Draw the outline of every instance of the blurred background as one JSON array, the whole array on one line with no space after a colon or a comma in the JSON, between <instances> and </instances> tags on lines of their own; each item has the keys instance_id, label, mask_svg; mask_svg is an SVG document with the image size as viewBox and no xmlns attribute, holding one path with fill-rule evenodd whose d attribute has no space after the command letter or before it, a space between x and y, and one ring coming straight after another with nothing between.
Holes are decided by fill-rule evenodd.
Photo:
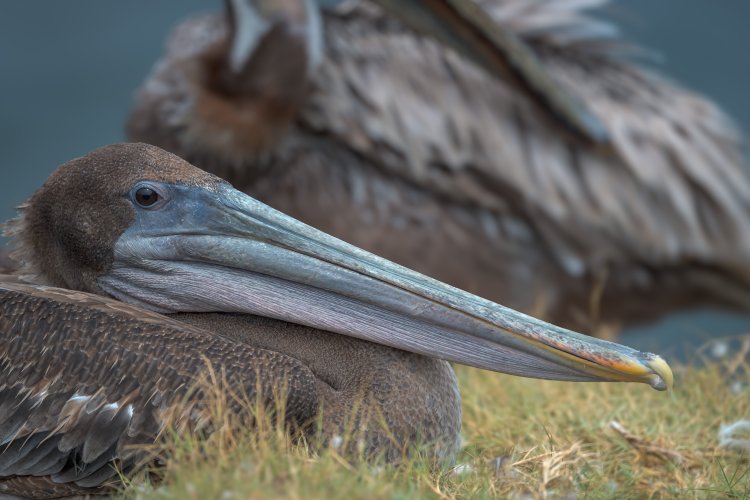
<instances>
[{"instance_id":1,"label":"blurred background","mask_svg":"<svg viewBox=\"0 0 750 500\"><path fill-rule=\"evenodd\" d=\"M0 17L0 173L0 221L14 216L13 208L27 198L59 164L99 146L123 140L123 125L135 91L161 53L164 40L172 26L190 14L219 9L220 1L186 0L178 2L79 0L72 2L5 2ZM750 62L745 52L750 46L750 32L745 21L750 17L750 3L746 0L619 0L597 13L619 25L625 37L653 51L658 57L649 63L683 85L711 97L732 117L746 136L750 126L750 100L744 97L750 85ZM706 338L750 332L750 316L725 314L715 311L698 311L675 315L658 323L628 330L622 339L636 348L683 355ZM337 1L320 1L329 6Z\"/></svg>"}]
</instances>

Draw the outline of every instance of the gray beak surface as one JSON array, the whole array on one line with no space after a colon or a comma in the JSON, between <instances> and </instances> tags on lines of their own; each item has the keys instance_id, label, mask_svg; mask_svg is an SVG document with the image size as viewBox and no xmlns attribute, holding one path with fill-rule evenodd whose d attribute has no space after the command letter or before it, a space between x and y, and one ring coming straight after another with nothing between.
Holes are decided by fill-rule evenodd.
<instances>
[{"instance_id":1,"label":"gray beak surface","mask_svg":"<svg viewBox=\"0 0 750 500\"><path fill-rule=\"evenodd\" d=\"M101 289L122 300L164 313L217 311L247 313L280 319L342 334L433 357L505 373L538 378L578 381L640 381L660 390L672 385L672 374L666 362L658 356L565 330L463 291L410 270L323 233L273 209L225 184L213 190L169 184L147 183L162 194L165 203L157 209L138 209L135 223L116 241L114 265L98 282Z\"/></svg>"}]
</instances>

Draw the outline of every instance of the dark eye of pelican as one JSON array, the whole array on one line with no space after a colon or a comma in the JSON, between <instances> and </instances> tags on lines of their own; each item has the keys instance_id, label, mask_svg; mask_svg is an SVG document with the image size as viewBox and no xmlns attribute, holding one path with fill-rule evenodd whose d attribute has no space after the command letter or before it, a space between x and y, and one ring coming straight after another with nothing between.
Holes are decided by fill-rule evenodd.
<instances>
[{"instance_id":1,"label":"dark eye of pelican","mask_svg":"<svg viewBox=\"0 0 750 500\"><path fill-rule=\"evenodd\" d=\"M135 199L138 204L143 207L149 207L155 204L159 199L159 194L154 190L150 188L146 187L140 187L135 193Z\"/></svg>"}]
</instances>

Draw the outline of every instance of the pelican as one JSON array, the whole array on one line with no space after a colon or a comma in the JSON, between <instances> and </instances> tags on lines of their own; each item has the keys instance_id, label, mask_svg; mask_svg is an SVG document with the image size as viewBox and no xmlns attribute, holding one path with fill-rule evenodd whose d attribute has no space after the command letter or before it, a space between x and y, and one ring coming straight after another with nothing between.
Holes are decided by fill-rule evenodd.
<instances>
[{"instance_id":1,"label":"pelican","mask_svg":"<svg viewBox=\"0 0 750 500\"><path fill-rule=\"evenodd\" d=\"M158 145L221 177L255 198L346 241L465 290L571 328L594 332L656 319L669 312L703 305L745 311L750 304L750 185L737 131L713 103L633 63L626 56L632 48L615 37L613 27L586 16L584 10L607 0L485 0L470 4L449 0L424 2L350 1L321 14L311 1L270 2L231 0L224 14L195 17L178 26L137 95L127 126L128 139ZM557 87L517 85L519 78L499 79L485 39L472 38L471 27L493 30L467 12L454 12L461 4L491 17L496 33L514 41L505 65L516 69L539 68ZM563 120L551 120L539 98L559 93L585 105L577 123L592 123L591 127L566 127ZM416 32L412 25L455 47L456 51ZM404 24L374 4L382 4L408 22Z\"/></svg>"},{"instance_id":2,"label":"pelican","mask_svg":"<svg viewBox=\"0 0 750 500\"><path fill-rule=\"evenodd\" d=\"M0 282L0 487L3 493L43 496L99 491L115 479L114 462L128 474L142 458L134 445L152 443L163 429L168 414L191 420L202 414L200 399L188 391L209 366L225 376L232 390L271 404L277 388L285 387L286 418L291 427L308 431L321 421L323 437L335 437L352 415L365 430L363 439L369 452L396 461L408 446L419 440L431 444L438 459L450 460L459 445L460 397L450 361L522 376L573 381L625 381L645 383L661 391L672 384L672 373L663 358L553 326L414 272L330 236L274 210L172 154L146 144L109 145L60 166L22 208L19 218L8 224L20 270ZM367 426L356 403L373 406L387 427Z\"/></svg>"}]
</instances>

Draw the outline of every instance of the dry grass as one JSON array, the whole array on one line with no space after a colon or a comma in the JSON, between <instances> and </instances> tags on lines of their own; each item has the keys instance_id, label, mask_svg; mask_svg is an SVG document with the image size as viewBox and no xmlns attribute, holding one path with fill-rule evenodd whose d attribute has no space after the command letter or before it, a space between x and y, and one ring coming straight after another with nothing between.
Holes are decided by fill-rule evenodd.
<instances>
[{"instance_id":1,"label":"dry grass","mask_svg":"<svg viewBox=\"0 0 750 500\"><path fill-rule=\"evenodd\" d=\"M750 498L750 458L738 452L719 448L719 426L750 416L750 399L747 391L738 392L726 380L726 371L715 366L699 369L677 369L676 390L670 394L656 392L643 385L561 383L522 379L460 367L458 371L463 397L464 419L464 445L454 469L436 469L417 457L397 468L344 458L332 449L313 451L304 444L292 444L284 431L266 422L259 431L248 429L238 432L227 425L205 440L175 437L169 440L171 458L159 473L164 477L160 486L136 484L124 490L125 495L141 498L256 498L279 497L300 499L375 498L477 498L490 497L531 498L718 498ZM741 382L748 382L744 371L740 371Z\"/></svg>"}]
</instances>

